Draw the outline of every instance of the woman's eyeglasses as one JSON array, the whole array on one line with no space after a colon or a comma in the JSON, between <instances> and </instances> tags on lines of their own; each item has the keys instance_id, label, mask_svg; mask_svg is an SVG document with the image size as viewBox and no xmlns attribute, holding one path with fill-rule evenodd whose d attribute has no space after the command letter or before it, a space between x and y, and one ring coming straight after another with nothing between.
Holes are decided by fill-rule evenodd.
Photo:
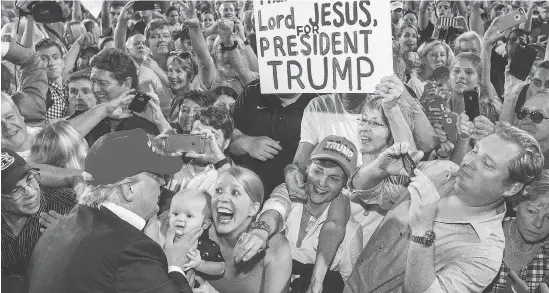
<instances>
[{"instance_id":1,"label":"woman's eyeglasses","mask_svg":"<svg viewBox=\"0 0 549 293\"><path fill-rule=\"evenodd\" d=\"M533 122L538 124L540 123L544 120L549 120L549 117L545 117L544 114L538 111L531 111L527 109L523 108L524 109L521 109L517 115L518 120L522 120L525 119L529 114L532 121Z\"/></svg>"},{"instance_id":2,"label":"woman's eyeglasses","mask_svg":"<svg viewBox=\"0 0 549 293\"><path fill-rule=\"evenodd\" d=\"M21 186L17 186L9 195L2 197L9 198L14 201L18 201L19 200L25 195L26 191L26 187L32 188L33 189L39 186L40 176L40 174L36 171L33 170L29 171L27 176L25 185Z\"/></svg>"},{"instance_id":3,"label":"woman's eyeglasses","mask_svg":"<svg viewBox=\"0 0 549 293\"><path fill-rule=\"evenodd\" d=\"M357 120L358 126L363 126L367 124L371 128L386 128L387 126L381 123L371 120L366 119L361 117L357 118Z\"/></svg>"}]
</instances>

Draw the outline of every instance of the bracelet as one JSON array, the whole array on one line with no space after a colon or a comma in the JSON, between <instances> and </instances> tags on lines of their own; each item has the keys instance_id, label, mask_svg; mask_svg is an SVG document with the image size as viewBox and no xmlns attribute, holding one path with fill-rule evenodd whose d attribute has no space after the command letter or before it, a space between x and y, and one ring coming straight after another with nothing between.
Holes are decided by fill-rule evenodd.
<instances>
[{"instance_id":1,"label":"bracelet","mask_svg":"<svg viewBox=\"0 0 549 293\"><path fill-rule=\"evenodd\" d=\"M222 41L220 44L223 51L231 51L237 48L238 44L237 41L234 41L233 45L230 47L226 47Z\"/></svg>"},{"instance_id":2,"label":"bracelet","mask_svg":"<svg viewBox=\"0 0 549 293\"><path fill-rule=\"evenodd\" d=\"M267 232L268 236L269 237L271 230L271 228L269 224L268 224L264 221L257 221L253 223L252 222L251 228L252 230L257 229L265 230Z\"/></svg>"},{"instance_id":3,"label":"bracelet","mask_svg":"<svg viewBox=\"0 0 549 293\"><path fill-rule=\"evenodd\" d=\"M218 170L223 166L230 163L229 159L226 156L225 158L215 163L214 166L215 169Z\"/></svg>"}]
</instances>

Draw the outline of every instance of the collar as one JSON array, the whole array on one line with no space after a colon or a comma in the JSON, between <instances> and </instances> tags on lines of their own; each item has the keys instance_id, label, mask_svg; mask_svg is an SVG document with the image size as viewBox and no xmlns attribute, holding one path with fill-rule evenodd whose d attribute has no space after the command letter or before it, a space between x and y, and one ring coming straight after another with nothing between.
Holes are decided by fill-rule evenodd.
<instances>
[{"instance_id":1,"label":"collar","mask_svg":"<svg viewBox=\"0 0 549 293\"><path fill-rule=\"evenodd\" d=\"M496 229L501 228L501 224L506 213L507 209L504 200L496 209L475 215L462 217L463 218L446 218L442 216L437 213L435 220L435 222L451 224L470 224L473 228L477 234L479 238L483 241L487 239L498 230ZM462 209L472 209L472 208L463 206Z\"/></svg>"},{"instance_id":2,"label":"collar","mask_svg":"<svg viewBox=\"0 0 549 293\"><path fill-rule=\"evenodd\" d=\"M123 220L136 228L141 231L145 227L146 221L142 218L136 214L131 211L116 204L111 202L105 202L100 205L100 207L105 207L116 215Z\"/></svg>"}]
</instances>

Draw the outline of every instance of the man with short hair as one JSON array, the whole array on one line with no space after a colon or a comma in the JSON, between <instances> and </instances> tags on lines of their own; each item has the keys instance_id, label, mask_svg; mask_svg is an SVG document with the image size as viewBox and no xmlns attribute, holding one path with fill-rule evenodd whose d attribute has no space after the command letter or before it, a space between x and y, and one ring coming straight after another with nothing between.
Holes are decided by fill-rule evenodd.
<instances>
[{"instance_id":1,"label":"man with short hair","mask_svg":"<svg viewBox=\"0 0 549 293\"><path fill-rule=\"evenodd\" d=\"M49 87L46 99L47 113L47 119L58 119L66 116L68 101L68 89L64 82L62 74L65 66L63 56L63 51L60 45L53 40L45 38L39 41L35 46L35 50L39 53L40 57L47 66L46 69L48 79Z\"/></svg>"},{"instance_id":2,"label":"man with short hair","mask_svg":"<svg viewBox=\"0 0 549 293\"><path fill-rule=\"evenodd\" d=\"M51 224L40 239L33 252L29 266L28 275L29 293L42 292L193 292L181 268L188 262L187 254L197 243L203 229L197 228L176 241L174 229L170 228L164 249L141 230L157 229L149 235L158 235L158 220L156 216L161 185L165 182L163 177L175 173L182 165L182 158L159 155L153 151L146 133L142 128L112 133L104 136L92 146L86 158L85 169L93 178L84 188L79 197L79 205L68 215Z\"/></svg>"},{"instance_id":3,"label":"man with short hair","mask_svg":"<svg viewBox=\"0 0 549 293\"><path fill-rule=\"evenodd\" d=\"M70 119L71 124L84 136L89 136L90 141L95 141L105 134L115 131L141 128L151 135L157 135L161 132L171 128L169 124L162 115L157 104L154 100L149 101L142 113L132 112L126 108L135 96L127 94L137 85L137 73L134 63L129 54L117 49L106 49L97 54L93 59L91 73L92 90L97 100L97 105L84 113ZM154 96L154 92L147 95Z\"/></svg>"},{"instance_id":4,"label":"man with short hair","mask_svg":"<svg viewBox=\"0 0 549 293\"><path fill-rule=\"evenodd\" d=\"M146 45L146 39L144 35L140 34L135 34L129 38L126 42L126 48L131 57L132 57L136 64L136 68L140 69L139 68L147 56L148 52L148 49Z\"/></svg>"},{"instance_id":5,"label":"man with short hair","mask_svg":"<svg viewBox=\"0 0 549 293\"><path fill-rule=\"evenodd\" d=\"M395 39L397 36L398 31L400 28L400 20L402 19L403 15L403 9L404 7L402 2L398 1L391 1L390 5L391 9L391 16L392 34Z\"/></svg>"},{"instance_id":6,"label":"man with short hair","mask_svg":"<svg viewBox=\"0 0 549 293\"><path fill-rule=\"evenodd\" d=\"M56 211L61 214L68 213L76 203L75 198L51 191L39 185L40 179L39 170L28 165L24 159L12 150L2 147L1 161L2 187L1 192L2 196L1 200L2 208L1 220L2 230L1 234L2 242L2 276L15 275L24 276L33 250L41 235L40 212Z\"/></svg>"},{"instance_id":7,"label":"man with short hair","mask_svg":"<svg viewBox=\"0 0 549 293\"><path fill-rule=\"evenodd\" d=\"M345 292L480 292L491 283L500 268L505 244L501 223L506 212L505 199L516 196L542 172L543 158L539 144L524 131L504 123L498 126L495 133L476 142L474 149L465 156L460 167L449 161L433 161L420 164L417 170L402 157L408 153L414 161L419 161L423 156L422 152L412 153L407 142L397 143L386 150L372 163L361 167L352 178L350 184L356 188L365 191L372 191L388 177L402 175L412 177L408 188L385 192L381 197L396 199L395 207L388 212L364 248L346 285ZM370 192L372 200L380 194Z\"/></svg>"},{"instance_id":8,"label":"man with short hair","mask_svg":"<svg viewBox=\"0 0 549 293\"><path fill-rule=\"evenodd\" d=\"M151 64L151 66L157 66L165 73L167 70L166 66L172 43L172 38L167 21L163 19L153 19L147 26L145 30L145 35L150 52L151 58L156 64ZM148 66L141 66L139 73L139 81L138 88L142 91L148 91L151 87L160 99L160 106L164 115L168 116L172 100L174 99L174 95L170 89L168 84L163 83L162 79Z\"/></svg>"},{"instance_id":9,"label":"man with short hair","mask_svg":"<svg viewBox=\"0 0 549 293\"><path fill-rule=\"evenodd\" d=\"M21 114L18 108L7 94L2 92L1 97L1 118L2 138L1 142L3 147L7 147L16 152L25 159L28 159L30 152L31 142L33 134L35 134L41 129L37 128L30 128L25 125L23 116Z\"/></svg>"}]
</instances>

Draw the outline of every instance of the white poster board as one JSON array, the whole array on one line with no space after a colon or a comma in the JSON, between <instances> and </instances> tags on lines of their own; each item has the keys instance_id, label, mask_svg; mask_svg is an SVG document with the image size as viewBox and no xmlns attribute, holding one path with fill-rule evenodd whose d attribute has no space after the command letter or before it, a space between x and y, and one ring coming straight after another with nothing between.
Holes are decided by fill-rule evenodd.
<instances>
[{"instance_id":1,"label":"white poster board","mask_svg":"<svg viewBox=\"0 0 549 293\"><path fill-rule=\"evenodd\" d=\"M323 0L319 1L293 0L270 1L264 0L254 0L255 23L257 42L257 51L261 81L261 92L269 93L372 93L382 77L393 74L392 60L392 38L390 16L390 0L355 1L351 0L343 1Z\"/></svg>"},{"instance_id":2,"label":"white poster board","mask_svg":"<svg viewBox=\"0 0 549 293\"><path fill-rule=\"evenodd\" d=\"M103 0L83 0L81 2L85 9L89 11L91 15L92 15L97 19L102 9Z\"/></svg>"}]
</instances>

